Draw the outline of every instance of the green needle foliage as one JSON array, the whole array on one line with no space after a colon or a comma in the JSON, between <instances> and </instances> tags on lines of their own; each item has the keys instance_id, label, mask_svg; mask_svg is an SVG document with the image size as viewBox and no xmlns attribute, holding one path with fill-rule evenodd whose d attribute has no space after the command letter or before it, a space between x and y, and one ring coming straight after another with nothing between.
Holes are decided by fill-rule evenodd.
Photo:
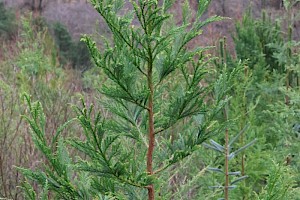
<instances>
[{"instance_id":1,"label":"green needle foliage","mask_svg":"<svg viewBox=\"0 0 300 200\"><path fill-rule=\"evenodd\" d=\"M105 85L98 88L104 96L101 100L108 114L104 118L102 113L95 111L93 105L87 106L83 100L81 107L73 107L77 115L76 119L83 131L83 135L79 138L62 139L60 132L66 125L61 127L51 142L47 142L44 129L45 121L40 103L32 103L27 95L26 99L31 116L25 117L31 126L33 140L47 160L44 171L34 171L18 168L26 177L37 182L41 187L41 198L45 192L51 192L50 198L61 199L141 199L168 198L173 191L170 187L164 172L171 166L179 162L196 151L203 142L213 134L218 133L220 128L214 119L227 101L225 97L227 93L227 76L222 76L212 84L204 84L208 75L211 59L204 54L208 47L187 48L192 40L200 35L202 27L212 22L221 20L221 17L214 16L204 20L201 17L209 5L210 0L201 0L196 15L196 19L192 20L188 1L184 2L182 10L182 24L176 26L170 9L175 1L166 0L162 2L147 0L130 1L133 10L125 10L125 1L117 0L91 0L92 4L106 22L112 33L112 40L104 38L106 48L99 50L91 37L86 36L82 39L87 45L94 62L108 78ZM23 187L31 197L36 195L27 183ZM76 151L76 158L67 152ZM216 99L211 98L213 92Z\"/></svg>"}]
</instances>

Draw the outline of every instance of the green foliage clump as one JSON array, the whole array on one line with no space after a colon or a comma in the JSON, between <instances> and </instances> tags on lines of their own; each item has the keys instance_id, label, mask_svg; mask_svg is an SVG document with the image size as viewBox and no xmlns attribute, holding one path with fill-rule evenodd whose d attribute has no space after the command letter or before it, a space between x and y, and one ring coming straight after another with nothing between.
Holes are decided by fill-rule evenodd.
<instances>
[{"instance_id":1,"label":"green foliage clump","mask_svg":"<svg viewBox=\"0 0 300 200\"><path fill-rule=\"evenodd\" d=\"M63 24L59 23L55 23L53 27L54 36L59 50L60 50L60 54L65 58L71 58L69 57L71 56L67 55L71 53L69 52L72 48L72 44L73 44L71 35L69 33L67 29Z\"/></svg>"},{"instance_id":2,"label":"green foliage clump","mask_svg":"<svg viewBox=\"0 0 300 200\"><path fill-rule=\"evenodd\" d=\"M265 187L262 190L256 197L257 199L262 200L276 200L289 199L293 199L298 200L300 192L292 188L295 186L294 177L292 169L288 166L284 166L273 162L270 166L269 171L269 173L267 179L267 183Z\"/></svg>"},{"instance_id":3,"label":"green foliage clump","mask_svg":"<svg viewBox=\"0 0 300 200\"><path fill-rule=\"evenodd\" d=\"M70 34L67 29L63 24L59 23L55 23L52 28L53 30L54 36L59 52L60 61L62 64L66 64L70 62L73 68L79 70L83 72L92 67L92 63L90 61L91 57L86 46L83 42L79 41L78 42L74 42Z\"/></svg>"},{"instance_id":4,"label":"green foliage clump","mask_svg":"<svg viewBox=\"0 0 300 200\"><path fill-rule=\"evenodd\" d=\"M298 81L299 73L299 54L297 43L292 40L292 30L290 26L285 29L281 26L280 22L284 21L286 16L279 20L274 22L267 18L263 11L262 19L253 19L248 12L244 17L242 23L237 25L237 33L235 39L236 50L238 59L243 60L246 65L245 70L245 75L248 74L249 84L245 85L241 84L235 89L243 94L236 94L236 99L231 110L232 113L245 113L244 117L236 121L241 125L247 122L251 123L251 129L250 137L254 136L258 138L258 149L248 153L246 159L245 170L250 176L249 182L246 179L245 186L241 192L244 197L252 198L271 199L296 199L293 195L299 193L298 185L299 179L299 156L298 139L292 127L299 122L299 104L297 103L299 98L299 86ZM289 173L293 173L294 177L285 172L286 169L290 170ZM291 12L287 10L287 16ZM249 190L250 185L254 188ZM283 163L289 167L282 166ZM256 195L250 192L255 191Z\"/></svg>"},{"instance_id":5,"label":"green foliage clump","mask_svg":"<svg viewBox=\"0 0 300 200\"><path fill-rule=\"evenodd\" d=\"M17 24L15 19L15 15L13 12L13 11L6 9L3 2L0 2L0 38L9 39L13 39L16 33L17 29Z\"/></svg>"},{"instance_id":6,"label":"green foliage clump","mask_svg":"<svg viewBox=\"0 0 300 200\"><path fill-rule=\"evenodd\" d=\"M25 113L26 107L21 99L21 94L25 92L31 95L32 99L37 99L45 105L47 105L44 110L46 118L46 125L44 128L47 133L46 141L53 136L57 127L62 121L66 121L72 114L67 104L71 102L74 95L73 89L69 87L69 81L75 81L70 79L74 72L70 70L68 73L64 70L56 66L55 59L53 59L53 51L55 51L55 45L53 40L42 20L38 18L34 19L29 15L25 14L21 19L19 34L16 45L15 41L5 41L5 46L1 47L4 53L1 58L0 63L0 140L1 158L0 163L1 167L0 174L0 194L1 198L12 199L24 199L19 187L17 187L24 178L17 173L14 166L22 166L30 168L34 168L45 160L36 154L32 140L28 137L29 133L27 127L20 115ZM76 135L76 130L71 132Z\"/></svg>"},{"instance_id":7,"label":"green foliage clump","mask_svg":"<svg viewBox=\"0 0 300 200\"><path fill-rule=\"evenodd\" d=\"M270 19L266 17L266 13L264 11L263 14L262 19L254 19L251 14L251 10L249 10L244 16L241 23L237 23L236 28L236 34L234 37L237 58L243 61L247 60L250 68L266 68L271 71L276 70L281 73L285 71L285 70L281 62L278 61L274 58L277 53L279 49L274 47L283 46L284 40L282 36L279 22L274 23Z\"/></svg>"}]
</instances>

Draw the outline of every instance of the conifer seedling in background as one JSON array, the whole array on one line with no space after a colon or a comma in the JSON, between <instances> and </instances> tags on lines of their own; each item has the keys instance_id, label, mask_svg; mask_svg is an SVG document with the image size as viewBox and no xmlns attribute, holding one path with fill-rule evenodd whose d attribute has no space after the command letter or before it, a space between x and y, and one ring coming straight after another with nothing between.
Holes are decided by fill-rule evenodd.
<instances>
[{"instance_id":1,"label":"conifer seedling in background","mask_svg":"<svg viewBox=\"0 0 300 200\"><path fill-rule=\"evenodd\" d=\"M182 6L182 15L179 25L174 25L176 21L170 10L175 1L171 0L160 1L146 0L129 1L132 10L124 8L125 1L117 0L91 0L92 4L107 24L112 34L112 39L104 38L105 44L103 49L98 49L96 44L90 36L84 36L82 40L86 43L94 62L108 78L106 85L99 86L99 90L104 97L100 100L109 114L104 118L101 113L94 110L92 105L88 106L82 100L82 107L73 107L77 115L76 119L79 123L85 136L84 140L78 138L64 139L60 134L65 125L57 131L56 136L49 145L45 138L45 133L43 128L45 120L40 103L31 103L30 97L24 96L29 106L30 116L26 117L33 131L32 136L36 145L46 157L45 171L33 171L26 169L18 168L26 177L37 182L42 186L43 194L50 192L55 198L76 199L102 199L106 198L125 199L149 199L162 198L172 191L168 188L163 186L169 177L164 177L164 172L171 166L192 154L210 135L219 132L215 125L214 117L222 108L226 102L225 96L227 91L221 91L226 82L221 75L215 85L201 84L207 76L211 59L204 54L208 47L187 48L193 39L201 35L203 27L209 23L221 20L221 17L215 16L205 19L200 18L208 7L210 0L200 0L198 9L193 21L189 1L185 1ZM31 197L36 195L29 184L25 184L24 188ZM68 149L73 148L80 152L74 159ZM217 92L215 99L211 99L211 92Z\"/></svg>"},{"instance_id":2,"label":"conifer seedling in background","mask_svg":"<svg viewBox=\"0 0 300 200\"><path fill-rule=\"evenodd\" d=\"M241 171L230 171L230 161L237 157L238 153L239 154L249 147L253 145L257 140L255 139L248 143L244 145L244 139L245 137L244 132L249 128L249 124L244 126L241 130L230 139L230 132L229 128L235 125L240 123L242 124L246 123L248 111L244 108L247 105L246 100L246 94L248 81L246 78L245 80L241 79L241 76L248 76L248 70L246 66L241 65L241 61L234 65L231 63L231 69L228 69L227 60L228 59L226 45L226 38L223 38L220 42L220 62L214 62L218 70L220 75L223 76L223 91L231 91L232 98L228 99L227 103L225 105L223 110L224 118L225 123L228 124L225 129L225 133L223 138L224 142L224 146L212 139L208 140L210 144L206 143L203 143L203 146L212 150L218 153L221 153L224 158L223 166L221 168L213 167L208 167L207 170L218 173L224 176L224 183L216 183L219 185L210 186L210 188L215 189L219 189L223 191L224 197L218 200L229 200L229 191L233 189L237 188L237 183L245 179L249 176L245 174L245 162L244 155L240 156L242 157L240 164L241 164ZM238 149L234 149L234 146L237 142L239 147ZM237 106L234 101L238 102ZM233 181L231 177L235 178Z\"/></svg>"},{"instance_id":3,"label":"conifer seedling in background","mask_svg":"<svg viewBox=\"0 0 300 200\"><path fill-rule=\"evenodd\" d=\"M238 154L252 145L256 142L256 139L252 141L244 146L234 151L232 151L233 144L237 141L237 139L245 132L248 127L247 125L244 129L229 141L228 133L228 129L226 129L225 141L225 145L222 145L218 143L212 139L209 140L210 144L204 143L203 144L204 146L224 155L225 159L224 170L214 167L209 167L208 170L219 173L223 174L225 178L225 182L224 185L219 184L215 186L211 186L211 188L216 189L222 189L224 192L224 198L220 198L226 200L230 199L229 198L229 190L235 189L237 186L236 184L245 179L249 177L246 175L242 175L241 177L241 171L237 171L231 172L229 170L229 161L233 159ZM235 179L231 181L229 176L236 177Z\"/></svg>"}]
</instances>

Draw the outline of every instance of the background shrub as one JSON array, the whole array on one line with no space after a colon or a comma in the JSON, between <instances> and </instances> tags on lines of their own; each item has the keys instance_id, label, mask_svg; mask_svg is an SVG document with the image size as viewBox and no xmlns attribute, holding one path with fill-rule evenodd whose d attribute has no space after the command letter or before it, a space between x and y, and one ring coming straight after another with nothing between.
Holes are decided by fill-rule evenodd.
<instances>
[{"instance_id":1,"label":"background shrub","mask_svg":"<svg viewBox=\"0 0 300 200\"><path fill-rule=\"evenodd\" d=\"M88 50L86 46L83 42L79 41L77 42L73 41L73 40L67 29L63 24L59 23L55 23L52 27L54 36L59 52L58 51L61 64L64 65L68 63L68 62L71 64L72 68L79 70L83 72L91 68L92 64L90 60L91 58Z\"/></svg>"},{"instance_id":2,"label":"background shrub","mask_svg":"<svg viewBox=\"0 0 300 200\"><path fill-rule=\"evenodd\" d=\"M16 33L17 29L17 23L15 20L15 15L13 11L5 8L4 3L0 1L0 37L2 37L5 39L13 39Z\"/></svg>"}]
</instances>

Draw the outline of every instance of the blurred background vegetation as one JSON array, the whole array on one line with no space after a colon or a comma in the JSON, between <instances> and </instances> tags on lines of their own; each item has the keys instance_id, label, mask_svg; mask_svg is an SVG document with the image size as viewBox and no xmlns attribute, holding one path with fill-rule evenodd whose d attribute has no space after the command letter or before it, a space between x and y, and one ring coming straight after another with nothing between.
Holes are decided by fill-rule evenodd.
<instances>
[{"instance_id":1,"label":"blurred background vegetation","mask_svg":"<svg viewBox=\"0 0 300 200\"><path fill-rule=\"evenodd\" d=\"M299 29L300 20L299 11L299 1L294 0L278 1L239 1L235 4L231 1L217 1L212 1L211 9L205 15L217 14L233 18L206 28L202 38L197 39L191 46L206 44L217 46L210 53L219 57L211 67L215 72L214 76L218 76L225 71L241 68L238 75L232 81L231 98L228 110L228 117L231 123L229 130L230 136L234 136L249 123L251 127L244 133L235 148L240 147L257 137L257 142L252 148L246 151L229 164L232 170L241 171L249 176L238 188L230 193L230 199L300 199L300 83L299 76L300 72ZM100 34L109 36L110 32L93 13L88 15L77 10L80 6L87 11L91 7L84 1L61 1L61 8L56 1L29 1L24 4L6 0L0 2L0 170L0 198L24 199L19 186L25 180L14 167L21 166L33 169L38 169L45 160L36 149L30 136L30 129L21 116L26 113L26 106L21 97L24 91L43 104L47 120L46 127L47 139L52 138L57 127L74 116L69 104L78 104L79 96L84 96L88 103L95 102L101 97L96 90L106 81L98 69L94 67L86 47L79 39L81 33L92 33L101 48L102 44ZM169 199L216 199L223 196L221 192L209 186L222 185L224 177L203 170L208 166L224 166L224 158L204 147L203 149L187 159L176 168L169 168L167 177L171 177L165 187L169 193ZM75 125L63 133L69 137L82 135ZM214 137L215 142L224 143L224 135L220 134ZM216 79L212 76L205 84L209 84ZM230 15L237 5L236 15ZM217 120L225 121L221 113ZM174 11L180 10L179 4L174 7ZM96 104L96 109L101 109L101 105Z\"/></svg>"}]
</instances>

